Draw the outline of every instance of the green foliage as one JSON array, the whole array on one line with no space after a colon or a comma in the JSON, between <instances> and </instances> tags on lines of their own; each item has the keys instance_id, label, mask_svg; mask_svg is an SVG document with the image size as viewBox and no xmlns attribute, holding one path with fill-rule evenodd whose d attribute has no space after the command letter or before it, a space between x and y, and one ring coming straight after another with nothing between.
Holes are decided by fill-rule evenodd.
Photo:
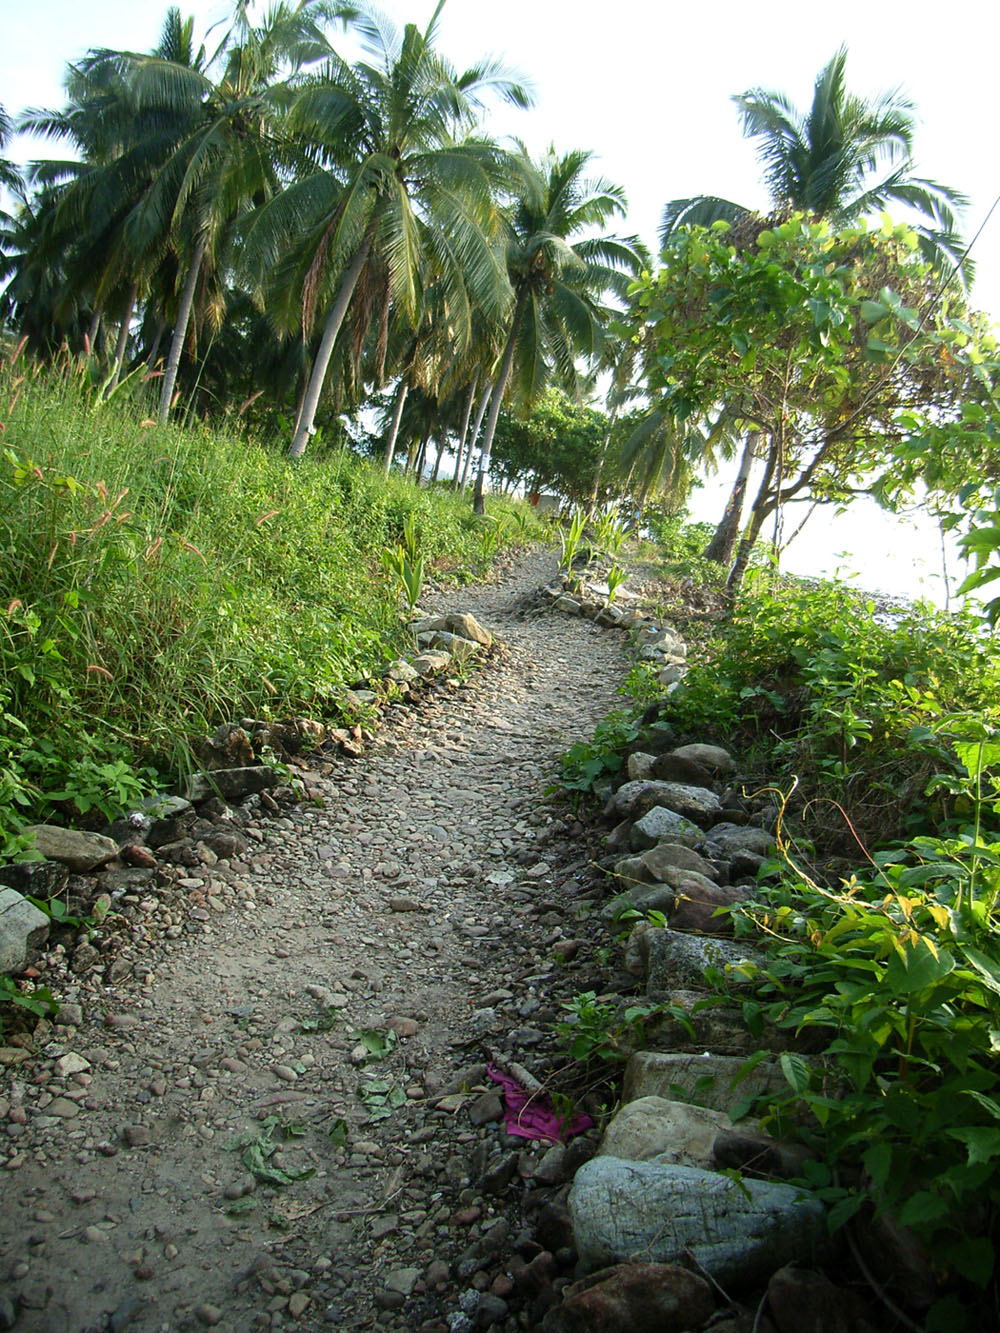
<instances>
[{"instance_id":1,"label":"green foliage","mask_svg":"<svg viewBox=\"0 0 1000 1333\"><path fill-rule=\"evenodd\" d=\"M670 235L660 271L633 284L635 337L648 339L647 380L656 404L680 423L708 420L724 402L729 427L759 432L763 475L737 555L739 575L769 516L787 500L848 503L858 485L883 470L893 451L921 437L926 430L960 430L966 396L985 380L983 347L993 349L993 341L975 322L957 289L943 289L918 254L916 234L885 219L880 231L858 226L837 230L798 213L773 225L749 218L737 226L683 227Z\"/></svg>"},{"instance_id":2,"label":"green foliage","mask_svg":"<svg viewBox=\"0 0 1000 1333\"><path fill-rule=\"evenodd\" d=\"M923 837L874 856L874 865L830 892L788 867L779 883L763 888L759 905L742 909L746 923L763 930L769 961L754 977L754 999L744 1007L752 1032L765 1022L794 1033L818 1054L807 1060L789 1052L781 1057L791 1093L770 1105L772 1125L785 1132L796 1121L809 1141L819 1143L822 1161L809 1168L808 1181L831 1204L830 1227L839 1227L864 1206L890 1210L925 1241L941 1273L960 1296L966 1317L950 1327L976 1329L994 1321L997 1308L994 1239L1000 1204L995 1162L1000 1153L1000 1075L996 1062L1000 1028L1000 951L996 913L1000 891L1000 842L966 827L954 838ZM995 811L1000 790L992 780L987 795L979 791L980 770L966 786L976 812L985 802Z\"/></svg>"},{"instance_id":3,"label":"green foliage","mask_svg":"<svg viewBox=\"0 0 1000 1333\"><path fill-rule=\"evenodd\" d=\"M522 416L506 411L500 413L492 447L490 474L506 483L520 483L538 490L554 491L577 503L584 503L589 496L602 444L608 428L607 418L602 412L574 401L557 389L550 388L528 413Z\"/></svg>"},{"instance_id":4,"label":"green foliage","mask_svg":"<svg viewBox=\"0 0 1000 1333\"><path fill-rule=\"evenodd\" d=\"M424 558L421 552L412 513L404 519L402 543L381 553L382 566L388 576L397 580L406 598L408 612L411 613L419 601L424 579Z\"/></svg>"},{"instance_id":5,"label":"green foliage","mask_svg":"<svg viewBox=\"0 0 1000 1333\"><path fill-rule=\"evenodd\" d=\"M283 1143L295 1138L302 1138L305 1131L297 1125L284 1123L278 1115L270 1115L261 1121L258 1127L237 1135L225 1145L226 1150L238 1152L245 1169L259 1182L274 1186L283 1187L309 1178L315 1174L315 1168L290 1169L276 1166L270 1161L280 1149Z\"/></svg>"},{"instance_id":6,"label":"green foliage","mask_svg":"<svg viewBox=\"0 0 1000 1333\"><path fill-rule=\"evenodd\" d=\"M818 797L841 804L861 841L902 837L953 811L955 802L939 780L928 800L926 790L933 776L959 765L939 724L948 715L971 712L987 720L999 717L997 702L1000 679L994 642L970 616L941 616L928 606L887 615L842 585L787 583L756 573L676 691L663 704L662 715L681 734L738 743L762 772L782 783L798 778L801 798Z\"/></svg>"},{"instance_id":7,"label":"green foliage","mask_svg":"<svg viewBox=\"0 0 1000 1333\"><path fill-rule=\"evenodd\" d=\"M555 1024L555 1031L571 1059L584 1062L627 1060L634 1050L640 1048L645 1038L645 1021L669 1012L674 1015L676 1007L659 1004L630 1005L623 1009L611 999L599 999L595 991L580 992L571 1000L561 1002L560 1006L567 1014L567 1018Z\"/></svg>"},{"instance_id":8,"label":"green foliage","mask_svg":"<svg viewBox=\"0 0 1000 1333\"><path fill-rule=\"evenodd\" d=\"M574 560L581 551L587 523L587 516L582 509L578 508L573 511L568 528L561 525L558 529L561 551L559 563L559 568L567 574L571 574Z\"/></svg>"},{"instance_id":9,"label":"green foliage","mask_svg":"<svg viewBox=\"0 0 1000 1333\"><path fill-rule=\"evenodd\" d=\"M617 589L624 584L627 578L627 570L617 565L612 565L609 570L607 576L608 590L608 600L609 604L613 602L617 594Z\"/></svg>"},{"instance_id":10,"label":"green foliage","mask_svg":"<svg viewBox=\"0 0 1000 1333\"><path fill-rule=\"evenodd\" d=\"M19 1010L29 1014L38 1019L55 1017L60 1007L47 987L39 986L25 990L20 983L12 977L0 974L0 1038L4 1034L6 1026L5 1015L8 1010Z\"/></svg>"},{"instance_id":11,"label":"green foliage","mask_svg":"<svg viewBox=\"0 0 1000 1333\"><path fill-rule=\"evenodd\" d=\"M6 858L23 852L22 826L53 815L100 823L133 805L158 782L187 767L190 738L236 716L336 715L345 688L404 649L405 633L378 559L384 549L409 540L439 579L467 577L481 566L480 527L463 500L450 492L420 490L340 451L295 469L258 444L198 429L187 432L136 424L113 402L96 413L73 375L35 372L18 384L11 368L0 367L0 404L8 404L0 466L0 855ZM497 499L498 518L517 512L517 505Z\"/></svg>"}]
</instances>

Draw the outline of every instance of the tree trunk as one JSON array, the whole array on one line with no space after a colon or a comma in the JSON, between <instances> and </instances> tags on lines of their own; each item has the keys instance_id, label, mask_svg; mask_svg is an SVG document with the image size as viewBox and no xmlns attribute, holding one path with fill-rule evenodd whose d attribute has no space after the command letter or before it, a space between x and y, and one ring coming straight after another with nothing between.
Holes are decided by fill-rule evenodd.
<instances>
[{"instance_id":1,"label":"tree trunk","mask_svg":"<svg viewBox=\"0 0 1000 1333\"><path fill-rule=\"evenodd\" d=\"M408 384L405 377L401 377L398 387L393 415L385 447L384 460L384 474L388 476L391 468L404 406L408 391Z\"/></svg>"},{"instance_id":2,"label":"tree trunk","mask_svg":"<svg viewBox=\"0 0 1000 1333\"><path fill-rule=\"evenodd\" d=\"M198 241L185 281L177 321L175 325L161 392L158 415L158 424L163 425L168 421L182 350L186 337L197 281L207 248L207 237L202 236Z\"/></svg>"},{"instance_id":3,"label":"tree trunk","mask_svg":"<svg viewBox=\"0 0 1000 1333\"><path fill-rule=\"evenodd\" d=\"M480 401L474 425L470 434L459 489L464 491L467 485L471 462L476 443L485 413L490 401L494 385L487 383Z\"/></svg>"},{"instance_id":4,"label":"tree trunk","mask_svg":"<svg viewBox=\"0 0 1000 1333\"><path fill-rule=\"evenodd\" d=\"M160 344L162 340L166 327L165 321L159 321L151 350L147 359L147 369L148 373L152 373L155 369L158 357Z\"/></svg>"},{"instance_id":5,"label":"tree trunk","mask_svg":"<svg viewBox=\"0 0 1000 1333\"><path fill-rule=\"evenodd\" d=\"M731 563L742 521L743 510L749 476L756 453L759 439L759 432L749 432L745 443L738 473L727 503L725 512L710 541L702 553L702 558L727 565Z\"/></svg>"},{"instance_id":6,"label":"tree trunk","mask_svg":"<svg viewBox=\"0 0 1000 1333\"><path fill-rule=\"evenodd\" d=\"M432 486L436 483L440 469L445 447L447 433L443 431L441 441L438 447L435 464L430 480L429 485Z\"/></svg>"},{"instance_id":7,"label":"tree trunk","mask_svg":"<svg viewBox=\"0 0 1000 1333\"><path fill-rule=\"evenodd\" d=\"M429 423L425 430L416 455L414 465L414 469L416 484L419 485L421 480L426 457L427 447L431 432L431 426Z\"/></svg>"},{"instance_id":8,"label":"tree trunk","mask_svg":"<svg viewBox=\"0 0 1000 1333\"><path fill-rule=\"evenodd\" d=\"M88 359L95 354L97 338L101 323L102 315L102 309L98 306L93 312L87 334L85 336L85 347L86 355Z\"/></svg>"},{"instance_id":9,"label":"tree trunk","mask_svg":"<svg viewBox=\"0 0 1000 1333\"><path fill-rule=\"evenodd\" d=\"M478 379L478 375L475 375L470 383L466 403L464 409L458 438L455 470L453 480L453 489L458 488L467 437Z\"/></svg>"},{"instance_id":10,"label":"tree trunk","mask_svg":"<svg viewBox=\"0 0 1000 1333\"><path fill-rule=\"evenodd\" d=\"M510 376L520 320L528 295L528 288L524 286L518 294L509 335L496 385L492 396L489 415L487 421L476 480L473 511L480 516L485 513L484 496L485 478L489 468L492 445L501 405Z\"/></svg>"},{"instance_id":11,"label":"tree trunk","mask_svg":"<svg viewBox=\"0 0 1000 1333\"><path fill-rule=\"evenodd\" d=\"M616 403L609 414L607 430L601 448L595 471L594 482L590 500L589 515L592 519L596 512L602 472L604 464L610 445L613 430L620 406Z\"/></svg>"},{"instance_id":12,"label":"tree trunk","mask_svg":"<svg viewBox=\"0 0 1000 1333\"><path fill-rule=\"evenodd\" d=\"M767 518L774 510L777 501L771 490L780 450L780 443L771 437L765 471L752 506L749 524L738 544L736 558L727 578L726 588L734 589L739 587L748 565L750 556Z\"/></svg>"},{"instance_id":13,"label":"tree trunk","mask_svg":"<svg viewBox=\"0 0 1000 1333\"><path fill-rule=\"evenodd\" d=\"M113 373L108 389L109 393L116 387L120 379L124 364L127 347L128 335L138 294L138 282L136 279L130 287L122 317L115 352L115 360Z\"/></svg>"},{"instance_id":14,"label":"tree trunk","mask_svg":"<svg viewBox=\"0 0 1000 1333\"><path fill-rule=\"evenodd\" d=\"M300 458L313 431L314 421L334 346L355 289L373 244L378 218L377 212L369 223L362 241L347 269L327 320L315 359L299 422L288 452L288 457L295 459Z\"/></svg>"}]
</instances>

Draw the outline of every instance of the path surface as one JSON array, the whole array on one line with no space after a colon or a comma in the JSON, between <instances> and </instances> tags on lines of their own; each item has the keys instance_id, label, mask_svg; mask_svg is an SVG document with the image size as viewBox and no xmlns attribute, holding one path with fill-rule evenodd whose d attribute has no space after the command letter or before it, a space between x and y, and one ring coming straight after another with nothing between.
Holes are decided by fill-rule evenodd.
<instances>
[{"instance_id":1,"label":"path surface","mask_svg":"<svg viewBox=\"0 0 1000 1333\"><path fill-rule=\"evenodd\" d=\"M0 1236L0 1288L15 1306L18 1333L285 1328L446 1327L456 1294L446 1266L495 1220L475 1189L468 1158L498 1126L480 1127L432 1101L488 1048L522 1050L537 1038L531 1025L547 1015L545 977L554 967L551 945L566 923L564 904L586 867L586 850L540 800L559 753L613 707L625 667L622 637L565 615L524 619L517 608L555 569L552 555L533 552L499 584L435 594L428 610L470 610L504 642L490 664L411 710L397 708L364 759L320 766L305 777L320 802L248 824L253 850L244 860L185 872L183 914L150 888L135 910L150 923L127 954L126 976L96 996L81 986L82 1025L55 1027L43 1061L3 1072L8 1135ZM316 1173L281 1188L254 1180L230 1145L238 1134L267 1135L269 1115L293 1127L267 1165ZM359 1029L386 1029L391 1019L401 1035L381 1063L352 1064ZM373 1096L407 1101L381 1120L368 1120ZM336 1144L338 1120L348 1126L347 1148ZM0 1328L12 1326L1 1296Z\"/></svg>"}]
</instances>

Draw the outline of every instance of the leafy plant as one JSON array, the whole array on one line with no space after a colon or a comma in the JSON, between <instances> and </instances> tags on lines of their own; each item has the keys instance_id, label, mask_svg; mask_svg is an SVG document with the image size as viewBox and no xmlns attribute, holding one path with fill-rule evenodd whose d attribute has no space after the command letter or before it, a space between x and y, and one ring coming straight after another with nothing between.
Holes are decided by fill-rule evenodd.
<instances>
[{"instance_id":1,"label":"leafy plant","mask_svg":"<svg viewBox=\"0 0 1000 1333\"><path fill-rule=\"evenodd\" d=\"M608 588L608 604L612 603L616 596L618 588L624 584L627 578L627 570L616 565L612 565L608 572L607 578Z\"/></svg>"},{"instance_id":2,"label":"leafy plant","mask_svg":"<svg viewBox=\"0 0 1000 1333\"><path fill-rule=\"evenodd\" d=\"M573 563L581 548L587 521L586 513L580 507L573 511L568 528L560 526L558 530L561 549L559 568L568 574L572 573Z\"/></svg>"},{"instance_id":3,"label":"leafy plant","mask_svg":"<svg viewBox=\"0 0 1000 1333\"><path fill-rule=\"evenodd\" d=\"M227 1151L240 1151L242 1164L258 1181L277 1186L284 1186L309 1178L315 1174L315 1168L289 1169L272 1165L271 1160L282 1144L290 1139L302 1137L305 1132L302 1127L295 1124L284 1124L279 1116L271 1115L264 1119L256 1130L249 1130L236 1136L225 1145Z\"/></svg>"},{"instance_id":4,"label":"leafy plant","mask_svg":"<svg viewBox=\"0 0 1000 1333\"><path fill-rule=\"evenodd\" d=\"M648 1019L669 1013L682 1019L690 1029L690 1022L678 1007L661 1004L642 1004L626 1006L623 1011L613 1000L599 1000L595 991L580 992L570 1000L561 1002L560 1006L568 1016L553 1027L570 1059L584 1062L597 1061L624 1061L641 1045L645 1038L645 1024Z\"/></svg>"},{"instance_id":5,"label":"leafy plant","mask_svg":"<svg viewBox=\"0 0 1000 1333\"><path fill-rule=\"evenodd\" d=\"M14 978L0 973L0 1036L5 1032L4 1011L10 1008L23 1010L37 1018L53 1018L59 1011L59 1005L46 986L37 986L32 990L24 990Z\"/></svg>"},{"instance_id":6,"label":"leafy plant","mask_svg":"<svg viewBox=\"0 0 1000 1333\"><path fill-rule=\"evenodd\" d=\"M394 1049L398 1041L397 1034L391 1029L364 1028L351 1033L352 1039L359 1043L366 1051L365 1063L381 1061L387 1057Z\"/></svg>"},{"instance_id":7,"label":"leafy plant","mask_svg":"<svg viewBox=\"0 0 1000 1333\"><path fill-rule=\"evenodd\" d=\"M360 1095L368 1111L370 1121L376 1121L386 1118L407 1103L406 1091L391 1079L375 1079L363 1085L360 1090Z\"/></svg>"}]
</instances>

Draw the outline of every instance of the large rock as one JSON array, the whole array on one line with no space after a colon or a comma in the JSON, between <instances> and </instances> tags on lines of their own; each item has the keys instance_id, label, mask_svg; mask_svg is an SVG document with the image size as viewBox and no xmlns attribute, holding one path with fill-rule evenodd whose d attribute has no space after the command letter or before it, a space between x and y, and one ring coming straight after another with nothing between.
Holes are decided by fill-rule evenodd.
<instances>
[{"instance_id":1,"label":"large rock","mask_svg":"<svg viewBox=\"0 0 1000 1333\"><path fill-rule=\"evenodd\" d=\"M650 849L662 841L681 842L693 846L703 843L706 835L698 826L674 811L662 806L655 806L632 824L629 836L632 848L637 851Z\"/></svg>"},{"instance_id":2,"label":"large rock","mask_svg":"<svg viewBox=\"0 0 1000 1333\"><path fill-rule=\"evenodd\" d=\"M747 1070L747 1061L737 1056L640 1051L633 1054L627 1064L622 1095L625 1103L651 1095L670 1100L683 1098L708 1108L731 1113L732 1109L757 1097L788 1093L788 1084L777 1062L764 1060Z\"/></svg>"},{"instance_id":3,"label":"large rock","mask_svg":"<svg viewBox=\"0 0 1000 1333\"><path fill-rule=\"evenodd\" d=\"M432 616L418 617L411 622L409 628L418 641L422 641L425 635L449 634L474 643L486 648L492 645L492 637L470 613L451 613L443 616Z\"/></svg>"},{"instance_id":4,"label":"large rock","mask_svg":"<svg viewBox=\"0 0 1000 1333\"><path fill-rule=\"evenodd\" d=\"M769 1313L778 1333L802 1333L806 1329L812 1333L873 1333L881 1324L868 1319L863 1305L856 1293L846 1288L837 1286L821 1273L788 1264L772 1276L767 1289L767 1304Z\"/></svg>"},{"instance_id":5,"label":"large rock","mask_svg":"<svg viewBox=\"0 0 1000 1333\"><path fill-rule=\"evenodd\" d=\"M687 846L679 843L664 842L659 844L642 854L641 860L653 879L667 883L669 870L677 869L696 872L711 881L718 880L718 872L712 863Z\"/></svg>"},{"instance_id":6,"label":"large rock","mask_svg":"<svg viewBox=\"0 0 1000 1333\"><path fill-rule=\"evenodd\" d=\"M433 675L444 670L450 665L451 659L450 653L438 650L429 650L420 654L413 659L412 666L421 676L428 676Z\"/></svg>"},{"instance_id":7,"label":"large rock","mask_svg":"<svg viewBox=\"0 0 1000 1333\"><path fill-rule=\"evenodd\" d=\"M645 884L640 882L634 884L625 892L618 895L601 909L601 915L603 919L613 924L619 921L625 912L635 911L645 913L656 911L668 916L674 910L676 903L676 892L671 886L664 884ZM642 969L635 974L644 976L644 963Z\"/></svg>"},{"instance_id":8,"label":"large rock","mask_svg":"<svg viewBox=\"0 0 1000 1333\"><path fill-rule=\"evenodd\" d=\"M624 783L617 791L613 799L613 813L623 817L639 818L654 807L664 807L707 827L722 816L721 803L716 795L706 788L652 779L641 779Z\"/></svg>"},{"instance_id":9,"label":"large rock","mask_svg":"<svg viewBox=\"0 0 1000 1333\"><path fill-rule=\"evenodd\" d=\"M100 834L62 828L54 825L40 824L28 827L25 832L33 836L36 848L45 859L59 862L75 873L86 873L118 856L119 846L114 840Z\"/></svg>"},{"instance_id":10,"label":"large rock","mask_svg":"<svg viewBox=\"0 0 1000 1333\"><path fill-rule=\"evenodd\" d=\"M16 974L22 972L26 964L28 950L41 947L47 938L49 927L49 918L14 889L3 887L0 891L0 974Z\"/></svg>"},{"instance_id":11,"label":"large rock","mask_svg":"<svg viewBox=\"0 0 1000 1333\"><path fill-rule=\"evenodd\" d=\"M775 840L773 835L758 827L734 824L729 822L721 822L713 826L708 837L709 842L720 849L724 856L731 857L741 853L751 853L756 856L765 857L775 849Z\"/></svg>"},{"instance_id":12,"label":"large rock","mask_svg":"<svg viewBox=\"0 0 1000 1333\"><path fill-rule=\"evenodd\" d=\"M568 1199L576 1246L582 1263L589 1268L625 1261L634 1256L660 1263L676 1263L689 1253L700 1268L726 1287L741 1288L769 1277L779 1266L799 1260L812 1261L829 1246L823 1204L795 1187L750 1179L740 1180L691 1167L627 1161L602 1155L586 1163L577 1174Z\"/></svg>"},{"instance_id":13,"label":"large rock","mask_svg":"<svg viewBox=\"0 0 1000 1333\"><path fill-rule=\"evenodd\" d=\"M464 639L475 642L488 649L492 644L492 635L480 625L473 615L469 613L450 613L444 618L446 622L444 628Z\"/></svg>"},{"instance_id":14,"label":"large rock","mask_svg":"<svg viewBox=\"0 0 1000 1333\"><path fill-rule=\"evenodd\" d=\"M448 631L435 631L430 639L430 647L448 652L457 662L463 662L477 655L483 650L480 643ZM422 641L423 636L419 637L418 642Z\"/></svg>"},{"instance_id":15,"label":"large rock","mask_svg":"<svg viewBox=\"0 0 1000 1333\"><path fill-rule=\"evenodd\" d=\"M640 751L636 751L629 755L627 761L627 776L630 781L654 781L657 756Z\"/></svg>"},{"instance_id":16,"label":"large rock","mask_svg":"<svg viewBox=\"0 0 1000 1333\"><path fill-rule=\"evenodd\" d=\"M672 753L679 758L686 759L700 765L719 777L728 777L736 771L736 764L729 752L718 746L696 743L675 748Z\"/></svg>"},{"instance_id":17,"label":"large rock","mask_svg":"<svg viewBox=\"0 0 1000 1333\"><path fill-rule=\"evenodd\" d=\"M616 1114L608 1125L597 1153L625 1160L646 1161L654 1159L660 1162L708 1168L714 1164L714 1146L721 1133L732 1130L732 1123L726 1113L656 1096L648 1096L628 1102Z\"/></svg>"},{"instance_id":18,"label":"large rock","mask_svg":"<svg viewBox=\"0 0 1000 1333\"><path fill-rule=\"evenodd\" d=\"M644 1263L631 1263L600 1271L567 1288L562 1304L551 1310L541 1325L543 1333L680 1333L701 1327L713 1312L715 1303L711 1288L703 1278L680 1266Z\"/></svg>"},{"instance_id":19,"label":"large rock","mask_svg":"<svg viewBox=\"0 0 1000 1333\"><path fill-rule=\"evenodd\" d=\"M230 803L239 801L250 795L269 789L277 784L277 775L272 768L265 766L253 766L190 774L186 782L184 795L190 801L197 802L215 795Z\"/></svg>"},{"instance_id":20,"label":"large rock","mask_svg":"<svg viewBox=\"0 0 1000 1333\"><path fill-rule=\"evenodd\" d=\"M640 945L646 961L647 995L670 994L679 987L704 984L706 970L710 968L724 975L725 985L730 988L748 987L754 983L753 970L762 967L765 962L764 956L740 943L708 937L696 936L672 929L654 929L646 932Z\"/></svg>"},{"instance_id":21,"label":"large rock","mask_svg":"<svg viewBox=\"0 0 1000 1333\"><path fill-rule=\"evenodd\" d=\"M14 889L22 895L48 900L58 895L65 889L70 874L68 866L54 861L15 862L0 868L0 885Z\"/></svg>"},{"instance_id":22,"label":"large rock","mask_svg":"<svg viewBox=\"0 0 1000 1333\"><path fill-rule=\"evenodd\" d=\"M670 915L671 930L693 933L732 935L734 927L731 915L723 910L747 901L752 891L745 888L720 886L690 872L674 872L679 876L687 876L675 884L677 895L675 906Z\"/></svg>"}]
</instances>

